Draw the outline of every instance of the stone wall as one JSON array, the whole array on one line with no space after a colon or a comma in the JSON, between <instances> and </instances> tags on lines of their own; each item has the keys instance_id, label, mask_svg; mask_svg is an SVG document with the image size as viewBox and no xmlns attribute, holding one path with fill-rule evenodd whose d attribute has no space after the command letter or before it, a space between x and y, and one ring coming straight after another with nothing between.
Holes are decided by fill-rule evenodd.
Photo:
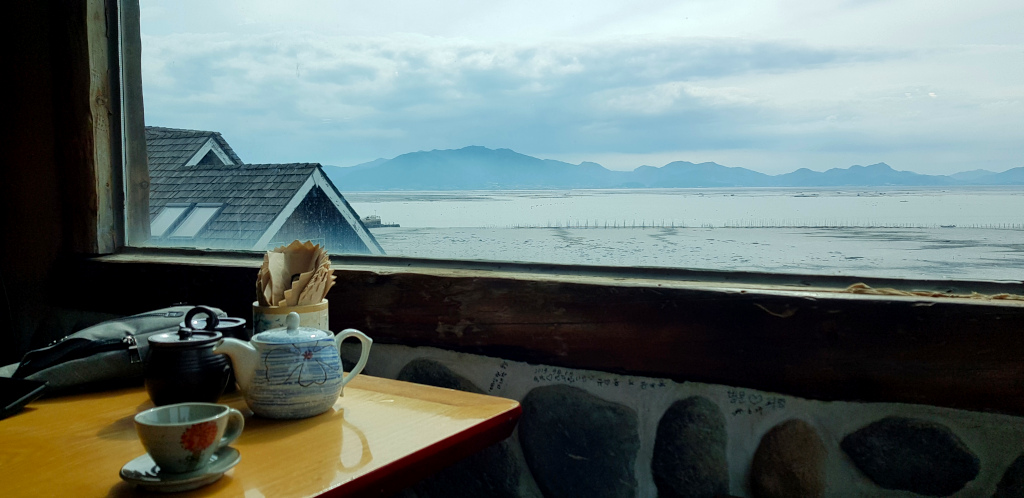
<instances>
[{"instance_id":1,"label":"stone wall","mask_svg":"<svg viewBox=\"0 0 1024 498\"><path fill-rule=\"evenodd\" d=\"M1024 496L1024 418L909 404L816 401L749 389L536 365L434 349L376 344L364 373L516 399L523 404L523 416L511 438L455 465L403 492L406 498L451 497L691 497L736 496L740 497L955 496ZM346 344L345 359L355 358L356 346Z\"/></svg>"}]
</instances>

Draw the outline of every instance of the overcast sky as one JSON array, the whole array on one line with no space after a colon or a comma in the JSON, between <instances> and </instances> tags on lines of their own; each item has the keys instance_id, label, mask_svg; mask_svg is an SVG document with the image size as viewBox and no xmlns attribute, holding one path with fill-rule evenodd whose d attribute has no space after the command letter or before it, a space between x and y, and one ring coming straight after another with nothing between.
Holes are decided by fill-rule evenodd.
<instances>
[{"instance_id":1,"label":"overcast sky","mask_svg":"<svg viewBox=\"0 0 1024 498\"><path fill-rule=\"evenodd\" d=\"M1000 171L1024 165L1024 0L610 1L521 0L484 2L467 0L397 1L141 0L146 124L220 131L245 162L309 162L345 166L415 151L479 145L572 162L594 161L616 170L678 161L710 161L775 174L805 167L815 170L885 162L898 169L939 175L980 168Z\"/></svg>"}]
</instances>

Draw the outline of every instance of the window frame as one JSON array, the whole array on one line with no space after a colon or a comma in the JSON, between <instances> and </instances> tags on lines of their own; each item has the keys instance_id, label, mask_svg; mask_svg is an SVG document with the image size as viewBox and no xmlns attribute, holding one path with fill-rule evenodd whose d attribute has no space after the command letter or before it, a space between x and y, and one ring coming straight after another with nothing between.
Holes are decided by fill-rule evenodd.
<instances>
[{"instance_id":1,"label":"window frame","mask_svg":"<svg viewBox=\"0 0 1024 498\"><path fill-rule=\"evenodd\" d=\"M122 208L126 229L119 244L99 254L114 254L124 250L141 251L149 250L145 241L149 239L149 176L146 152L144 107L141 74L141 41L139 0L88 0L92 5L106 1L107 8L116 9L120 29L116 30L118 36L108 38L107 42L115 45L108 50L121 56L115 59L121 66L104 68L111 74L111 81L121 80L118 130L123 129L122 147L124 153L110 156L122 159L120 165L111 162L110 169L122 169L125 186L125 201ZM839 289L858 282L907 290L930 290L949 293L968 293L973 292L993 294L1008 293L1024 294L1024 282L1011 283L973 280L932 280L802 274L784 274L706 269L674 268L648 268L610 267L602 271L603 266L545 264L492 261L485 263L504 268L556 267L580 270L566 272L570 274L609 271L615 274L630 274L642 279L653 272L664 275L678 275L685 279L702 274L701 281L746 282L753 284L769 282L775 285L793 285L800 288L812 285ZM209 150L215 150L219 157L223 154L211 139L190 159L189 164L197 163ZM482 262L452 259L436 260L452 267L478 267ZM399 266L405 261L422 261L427 259L396 256L386 256ZM238 254L251 252L239 249ZM198 253L208 252L197 248ZM710 280L706 275L715 275Z\"/></svg>"},{"instance_id":2,"label":"window frame","mask_svg":"<svg viewBox=\"0 0 1024 498\"><path fill-rule=\"evenodd\" d=\"M154 221L158 221L169 209L182 209L175 216L159 234L152 233L153 225L151 222L150 238L155 240L169 237L168 233L172 233L183 220L183 217L189 213L193 207L193 203L167 203L161 210Z\"/></svg>"},{"instance_id":3,"label":"window frame","mask_svg":"<svg viewBox=\"0 0 1024 498\"><path fill-rule=\"evenodd\" d=\"M218 215L225 205L222 203L208 203L210 202L188 203L172 202L164 205L157 217L158 218L169 209L181 209L181 212L177 214L159 235L153 235L151 230L150 240L172 240L181 241L195 239L202 230ZM185 235L178 233L200 209L213 209L191 235Z\"/></svg>"},{"instance_id":4,"label":"window frame","mask_svg":"<svg viewBox=\"0 0 1024 498\"><path fill-rule=\"evenodd\" d=\"M142 84L140 11L139 0L105 0L108 9L113 9L117 24L110 42L115 45L111 50L119 54L117 66L107 69L108 73L115 75L118 82L121 129L121 163L110 165L124 172L124 195L125 201L123 206L124 232L119 240L123 243L114 250L119 250L128 245L140 245L149 238L149 197L150 177L146 150L144 105Z\"/></svg>"},{"instance_id":5,"label":"window frame","mask_svg":"<svg viewBox=\"0 0 1024 498\"><path fill-rule=\"evenodd\" d=\"M167 238L180 240L196 238L201 231L217 216L224 206L222 203L196 203L191 208L167 236ZM196 216L200 209L213 209L205 217L191 235L179 234L178 232L191 220L193 216Z\"/></svg>"},{"instance_id":6,"label":"window frame","mask_svg":"<svg viewBox=\"0 0 1024 498\"><path fill-rule=\"evenodd\" d=\"M913 280L659 268L625 268L369 256L331 255L339 283L328 298L347 305L331 307L331 324L349 323L373 331L382 342L437 347L516 360L748 387L815 398L908 402L1024 414L1024 402L1014 392L1024 369L1015 358L1023 354L1024 304L1010 301L985 301L932 296L860 295L844 291L851 283L939 293L1024 294L1024 282ZM84 259L72 272L86 282L101 274L149 274L147 290L118 301L92 302L92 306L116 313L138 312L187 295L195 303L251 290L248 280L263 259L261 251L218 251L142 247L149 234L149 177L145 146L138 0L87 0L91 14L106 7L108 26L113 18L121 29L101 30L89 22L90 55L100 43L112 57L89 57L90 68L110 75L109 83L119 96L108 127L92 122L94 134L108 133L109 152L102 161L102 140L95 140L94 185L106 215L91 220L96 245L78 252L102 256ZM758 358L759 350L777 341L791 348L776 360ZM708 307L722 314L695 322L688 317ZM852 357L859 357L881 372L846 363ZM950 346L929 343L936 329ZM250 311L237 306L228 312L244 318ZM100 188L108 179L125 190ZM644 323L658 324L653 340ZM875 347L876 340L895 346L892 350ZM646 357L658 357L657 365L647 365ZM563 315L576 318L578 323L562 322ZM664 335L678 322L678 334ZM817 359L804 363L800 354ZM114 129L123 138L112 140ZM904 365L905 356L917 363Z\"/></svg>"}]
</instances>

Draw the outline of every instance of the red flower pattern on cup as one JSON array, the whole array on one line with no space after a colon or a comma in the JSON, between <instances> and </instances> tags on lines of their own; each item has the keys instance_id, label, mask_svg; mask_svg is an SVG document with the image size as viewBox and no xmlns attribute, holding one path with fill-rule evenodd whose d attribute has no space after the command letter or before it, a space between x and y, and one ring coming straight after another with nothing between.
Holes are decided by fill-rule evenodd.
<instances>
[{"instance_id":1,"label":"red flower pattern on cup","mask_svg":"<svg viewBox=\"0 0 1024 498\"><path fill-rule=\"evenodd\" d=\"M217 424L213 420L192 425L182 433L180 443L183 448L193 453L196 457L211 445L215 441L217 430Z\"/></svg>"}]
</instances>

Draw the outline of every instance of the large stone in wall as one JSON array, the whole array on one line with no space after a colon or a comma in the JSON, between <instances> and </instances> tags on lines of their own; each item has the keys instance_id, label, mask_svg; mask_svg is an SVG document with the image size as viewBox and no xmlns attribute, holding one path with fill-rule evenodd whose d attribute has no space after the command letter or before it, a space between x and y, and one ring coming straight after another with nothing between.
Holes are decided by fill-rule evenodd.
<instances>
[{"instance_id":1,"label":"large stone in wall","mask_svg":"<svg viewBox=\"0 0 1024 498\"><path fill-rule=\"evenodd\" d=\"M653 478L660 498L710 498L729 494L729 471L726 453L727 435L725 417L715 403L704 397L694 396L674 403L662 416L658 424L651 466Z\"/></svg>"},{"instance_id":2,"label":"large stone in wall","mask_svg":"<svg viewBox=\"0 0 1024 498\"><path fill-rule=\"evenodd\" d=\"M946 496L956 492L977 477L980 467L979 459L949 428L943 425L918 419L898 417L888 417L868 425L845 437L840 445L854 463L865 475L882 488L897 490L905 490L928 496Z\"/></svg>"},{"instance_id":3,"label":"large stone in wall","mask_svg":"<svg viewBox=\"0 0 1024 498\"><path fill-rule=\"evenodd\" d=\"M995 492L992 498L1017 498L1024 497L1024 453L1012 462L1010 466L1004 472L1003 476L998 484Z\"/></svg>"},{"instance_id":4,"label":"large stone in wall","mask_svg":"<svg viewBox=\"0 0 1024 498\"><path fill-rule=\"evenodd\" d=\"M805 497L810 498L823 496L825 491L825 469L827 450L816 430L804 420L792 419L775 426L762 437L751 464L750 477L751 490L754 497L761 498Z\"/></svg>"},{"instance_id":5,"label":"large stone in wall","mask_svg":"<svg viewBox=\"0 0 1024 498\"><path fill-rule=\"evenodd\" d=\"M422 384L480 394L485 394L480 388L464 377L455 373L446 366L439 362L424 358L419 358L411 361L402 368L396 379Z\"/></svg>"},{"instance_id":6,"label":"large stone in wall","mask_svg":"<svg viewBox=\"0 0 1024 498\"><path fill-rule=\"evenodd\" d=\"M512 498L519 497L518 486L520 470L519 463L514 457L507 442L502 442L485 449L441 470L435 474L422 480L412 487L418 498L477 498L481 497Z\"/></svg>"},{"instance_id":7,"label":"large stone in wall","mask_svg":"<svg viewBox=\"0 0 1024 498\"><path fill-rule=\"evenodd\" d=\"M542 493L549 498L576 497L601 498L634 497L637 492L635 461L640 444L638 432L638 420L636 412L627 406L606 401L577 388L564 385L555 385L535 388L522 401L523 414L518 425L519 439L529 468Z\"/></svg>"},{"instance_id":8,"label":"large stone in wall","mask_svg":"<svg viewBox=\"0 0 1024 498\"><path fill-rule=\"evenodd\" d=\"M514 498L519 496L518 487L521 471L520 464L513 454L508 442L503 441L466 458L417 483L412 488L418 498L448 497L459 498L495 497L500 498ZM396 379L400 380L476 393L484 392L467 379L453 372L446 366L436 361L420 358L412 361L402 368Z\"/></svg>"}]
</instances>

